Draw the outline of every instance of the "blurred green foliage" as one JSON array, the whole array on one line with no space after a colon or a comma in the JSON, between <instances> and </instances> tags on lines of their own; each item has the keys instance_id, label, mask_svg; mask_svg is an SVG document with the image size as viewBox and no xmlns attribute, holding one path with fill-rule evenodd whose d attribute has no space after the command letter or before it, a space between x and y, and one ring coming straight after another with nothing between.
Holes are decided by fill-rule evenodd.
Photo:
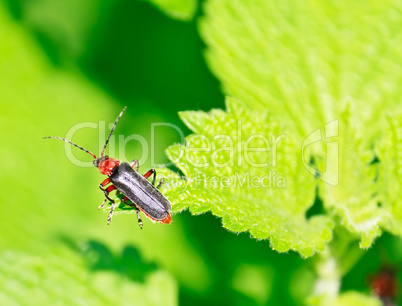
<instances>
[{"instance_id":1,"label":"blurred green foliage","mask_svg":"<svg viewBox=\"0 0 402 306\"><path fill-rule=\"evenodd\" d=\"M303 305L314 288L316 259L303 260L297 253L279 254L271 249L268 242L251 239L247 233L235 235L222 228L221 221L208 213L195 217L187 212L175 215L170 226L154 225L146 219L142 232L137 226L135 216L121 214L107 227L107 215L95 209L104 199L97 186L103 178L96 170L77 167L68 160L63 152L63 142L41 140L42 136L63 136L74 125L81 122L112 122L124 104L129 106L115 133L127 135L136 133L151 141L150 125L155 122L173 123L188 134L176 113L187 109L206 110L225 107L218 81L211 75L203 58L204 45L197 33L197 20L203 11L195 11L196 1L153 1L161 10L143 0L95 1L7 0L0 8L0 99L2 107L0 114L0 127L4 134L2 140L0 181L3 188L0 198L2 213L0 225L0 305L36 304L57 302L61 304L130 304L134 301L143 305L205 304L220 305ZM366 252L353 257L342 278L341 292L349 292L339 298L338 305L370 301L369 276L374 274L385 264L400 267L402 255L401 240L390 235L384 235ZM163 150L180 139L174 131L160 127L153 150L156 163L168 162ZM74 135L74 141L95 152L99 149L98 130L88 128ZM242 84L249 84L247 80L228 85L217 72L226 92L252 103L254 95L243 91ZM124 153L132 159L142 154L144 150L137 142L131 142ZM351 240L344 247L354 254L356 240ZM82 160L90 160L89 156L77 150L73 153ZM149 159L139 170L144 172L152 165ZM182 20L169 19L168 15L177 17ZM213 29L218 33L224 26ZM282 106L275 104L279 113ZM317 200L313 208L321 205Z\"/></svg>"},{"instance_id":2,"label":"blurred green foliage","mask_svg":"<svg viewBox=\"0 0 402 306\"><path fill-rule=\"evenodd\" d=\"M177 19L186 20L190 20L194 15L197 9L198 0L148 0L153 3L169 16Z\"/></svg>"}]
</instances>

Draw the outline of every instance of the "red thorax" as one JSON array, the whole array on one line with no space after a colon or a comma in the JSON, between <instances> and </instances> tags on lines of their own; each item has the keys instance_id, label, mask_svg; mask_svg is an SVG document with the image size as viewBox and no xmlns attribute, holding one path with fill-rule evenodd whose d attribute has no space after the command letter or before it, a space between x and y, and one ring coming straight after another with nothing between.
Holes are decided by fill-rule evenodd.
<instances>
[{"instance_id":1,"label":"red thorax","mask_svg":"<svg viewBox=\"0 0 402 306\"><path fill-rule=\"evenodd\" d=\"M101 173L105 175L110 176L114 168L120 165L120 161L114 158L106 158L99 163L98 168L100 172Z\"/></svg>"}]
</instances>

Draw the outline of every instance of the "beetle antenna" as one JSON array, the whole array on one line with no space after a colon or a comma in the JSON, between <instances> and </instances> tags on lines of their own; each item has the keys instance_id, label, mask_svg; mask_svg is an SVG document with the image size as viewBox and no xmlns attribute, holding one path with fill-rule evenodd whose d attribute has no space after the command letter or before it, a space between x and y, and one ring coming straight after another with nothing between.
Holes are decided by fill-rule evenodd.
<instances>
[{"instance_id":1,"label":"beetle antenna","mask_svg":"<svg viewBox=\"0 0 402 306\"><path fill-rule=\"evenodd\" d=\"M84 151L89 154L93 157L95 158L93 159L97 159L97 158L93 153L88 150L87 150L68 140L60 137L56 137L53 136L49 137L43 137L43 139L58 139L66 142L69 143L74 146Z\"/></svg>"},{"instance_id":2,"label":"beetle antenna","mask_svg":"<svg viewBox=\"0 0 402 306\"><path fill-rule=\"evenodd\" d=\"M105 150L112 134L115 128L117 123L123 114L127 107L125 106L116 119L112 128L108 137L101 153L101 157L103 157L105 152Z\"/></svg>"}]
</instances>

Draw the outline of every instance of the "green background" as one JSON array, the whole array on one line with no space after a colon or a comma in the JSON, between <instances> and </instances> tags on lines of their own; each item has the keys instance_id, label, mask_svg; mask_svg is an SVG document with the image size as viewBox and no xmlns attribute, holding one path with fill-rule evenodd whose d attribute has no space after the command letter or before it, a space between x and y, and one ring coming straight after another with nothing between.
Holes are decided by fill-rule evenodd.
<instances>
[{"instance_id":1,"label":"green background","mask_svg":"<svg viewBox=\"0 0 402 306\"><path fill-rule=\"evenodd\" d=\"M95 209L104 199L97 186L104 177L94 168L88 169L75 166L66 158L62 142L41 140L43 136L64 136L73 125L82 122L113 121L124 105L128 107L116 130L119 135L139 134L150 140L151 123L162 122L177 125L187 135L190 131L180 122L177 112L184 110L207 110L224 107L224 99L219 83L210 72L203 57L204 45L198 33L196 20L180 21L169 18L150 3L143 1L66 1L37 0L33 1L10 0L0 6L0 73L1 165L0 277L0 304L37 304L47 302L86 304L116 303L121 304L160 304L260 305L300 305L311 291L314 280L313 259L304 260L294 252L280 254L270 249L269 242L252 240L247 233L237 235L222 228L220 220L209 213L195 217L185 212L173 216L172 225L160 225L144 220L144 229L140 230L134 215L116 215L110 226L106 225L107 215ZM392 257L398 247L390 236L384 234L342 281L342 290L357 290L369 293L369 276L375 274L384 258ZM172 130L160 128L157 132L154 153L157 164L167 162L164 149L181 139ZM97 129L85 129L78 132L72 140L97 154L99 145ZM133 159L142 154L140 146L130 142L125 153ZM89 161L89 156L77 150L73 153L79 159ZM151 166L150 160L140 166L141 173L147 171ZM203 15L199 8L195 16Z\"/></svg>"}]
</instances>

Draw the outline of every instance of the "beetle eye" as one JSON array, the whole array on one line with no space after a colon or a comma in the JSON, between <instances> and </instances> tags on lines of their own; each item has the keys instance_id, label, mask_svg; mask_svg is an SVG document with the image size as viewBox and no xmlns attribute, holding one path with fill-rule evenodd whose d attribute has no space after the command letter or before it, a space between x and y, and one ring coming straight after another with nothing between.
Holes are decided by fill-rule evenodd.
<instances>
[{"instance_id":1,"label":"beetle eye","mask_svg":"<svg viewBox=\"0 0 402 306\"><path fill-rule=\"evenodd\" d=\"M101 157L100 157L94 160L93 163L96 167L100 167L99 166L101 163L102 162L110 158L106 155Z\"/></svg>"}]
</instances>

